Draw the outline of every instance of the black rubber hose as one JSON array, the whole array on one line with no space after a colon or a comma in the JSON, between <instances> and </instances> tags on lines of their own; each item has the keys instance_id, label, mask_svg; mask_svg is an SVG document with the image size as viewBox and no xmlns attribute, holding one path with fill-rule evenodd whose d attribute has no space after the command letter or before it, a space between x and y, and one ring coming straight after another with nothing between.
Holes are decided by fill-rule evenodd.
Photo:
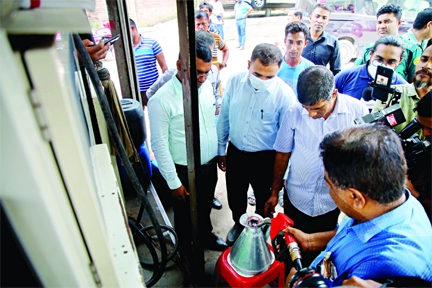
<instances>
[{"instance_id":1,"label":"black rubber hose","mask_svg":"<svg viewBox=\"0 0 432 288\"><path fill-rule=\"evenodd\" d=\"M159 265L159 260L155 249L152 244L152 241L149 235L143 232L141 227L139 226L140 224L135 223L134 219L129 219L128 222L131 228L135 244L139 240L138 237L142 239L149 250L150 253L153 260L153 262L151 262L141 259L139 259L141 265L144 266L149 266L158 267ZM136 248L137 248L138 251L138 245ZM139 257L139 254L137 250L138 255Z\"/></svg>"},{"instance_id":2,"label":"black rubber hose","mask_svg":"<svg viewBox=\"0 0 432 288\"><path fill-rule=\"evenodd\" d=\"M179 243L178 236L173 228L169 226L165 225L160 225L162 229L168 230L166 232L170 233L169 232L173 234L174 238L174 248L172 252L167 256L167 261L169 261L173 259L179 248ZM140 229L141 232L146 234L148 233L147 231L155 228L152 226L147 226ZM153 263L144 260L140 262L146 265L153 265Z\"/></svg>"},{"instance_id":3,"label":"black rubber hose","mask_svg":"<svg viewBox=\"0 0 432 288\"><path fill-rule=\"evenodd\" d=\"M145 208L154 227L161 245L162 260L160 263L156 262L154 272L150 280L145 283L148 287L153 286L162 276L165 270L167 262L167 250L165 240L160 225L157 220L155 214L133 169L128 158L116 126L107 100L101 86L100 81L91 59L79 36L75 33L73 36L75 46L88 73L97 95L105 120L107 124L108 132L116 150L119 154L121 160L136 192L138 196Z\"/></svg>"}]
</instances>

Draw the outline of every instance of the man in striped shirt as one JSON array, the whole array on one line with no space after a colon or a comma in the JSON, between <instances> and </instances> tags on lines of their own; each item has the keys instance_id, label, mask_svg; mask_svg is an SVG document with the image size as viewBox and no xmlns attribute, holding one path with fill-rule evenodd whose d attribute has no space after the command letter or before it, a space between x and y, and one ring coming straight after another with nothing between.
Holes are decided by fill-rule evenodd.
<instances>
[{"instance_id":1,"label":"man in striped shirt","mask_svg":"<svg viewBox=\"0 0 432 288\"><path fill-rule=\"evenodd\" d=\"M324 66L317 65L306 68L299 76L297 87L297 94L299 103L296 103L287 110L282 121L273 147L276 152L271 195L265 205L264 212L267 216L272 216L278 201L278 193L281 189L285 172L289 161L291 165L286 182L284 200L284 213L294 221L294 227L308 233L313 233L334 230L336 226L339 210L329 194L329 189L326 185L324 177L324 167L319 155L319 145L325 135L332 132L355 124L354 120L369 113L366 105L353 97L339 93L334 87L334 75ZM311 254L303 253L303 266L307 267L319 252L308 252Z\"/></svg>"},{"instance_id":2,"label":"man in striped shirt","mask_svg":"<svg viewBox=\"0 0 432 288\"><path fill-rule=\"evenodd\" d=\"M147 105L147 101L146 92L153 83L158 79L159 75L156 64L157 61L163 74L168 69L162 49L158 42L154 39L141 36L138 31L136 24L131 18L130 21L130 26L134 48L135 59L139 85L143 105Z\"/></svg>"},{"instance_id":3,"label":"man in striped shirt","mask_svg":"<svg viewBox=\"0 0 432 288\"><path fill-rule=\"evenodd\" d=\"M216 44L212 53L212 64L216 65L220 70L227 67L227 63L229 56L229 51L228 47L225 42L221 37L221 36L216 33L209 31L210 20L208 15L206 11L199 10L195 12L195 31L200 31L200 30L208 32L215 38ZM219 49L222 53L222 62L219 62L218 53Z\"/></svg>"}]
</instances>

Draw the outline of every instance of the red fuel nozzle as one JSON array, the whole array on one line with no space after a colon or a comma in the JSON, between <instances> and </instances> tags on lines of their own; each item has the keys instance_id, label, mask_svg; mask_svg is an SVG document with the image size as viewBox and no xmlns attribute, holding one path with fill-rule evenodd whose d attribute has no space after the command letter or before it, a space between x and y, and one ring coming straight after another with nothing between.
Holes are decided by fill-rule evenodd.
<instances>
[{"instance_id":1,"label":"red fuel nozzle","mask_svg":"<svg viewBox=\"0 0 432 288\"><path fill-rule=\"evenodd\" d=\"M288 227L292 227L294 223L290 218L283 213L279 212L276 217L271 220L270 235L271 240L276 260L282 261L286 258L288 253L290 254L290 257L298 271L302 268L301 262L301 258L300 249L295 239L292 234L281 232Z\"/></svg>"}]
</instances>

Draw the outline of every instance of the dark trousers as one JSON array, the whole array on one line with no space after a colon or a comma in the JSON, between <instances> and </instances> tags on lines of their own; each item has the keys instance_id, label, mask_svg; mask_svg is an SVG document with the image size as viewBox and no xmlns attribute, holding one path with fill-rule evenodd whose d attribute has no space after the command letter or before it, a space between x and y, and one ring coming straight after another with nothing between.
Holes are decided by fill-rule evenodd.
<instances>
[{"instance_id":1,"label":"dark trousers","mask_svg":"<svg viewBox=\"0 0 432 288\"><path fill-rule=\"evenodd\" d=\"M294 206L289 199L286 192L284 187L284 214L286 215L294 221L294 227L306 233L313 233L329 231L336 229L337 221L340 211L338 208L319 216L313 217L303 213ZM301 251L302 259L302 263L303 267L308 267L313 261L320 253L322 251L307 251L305 252ZM290 259L284 263L287 269L292 267Z\"/></svg>"},{"instance_id":2,"label":"dark trousers","mask_svg":"<svg viewBox=\"0 0 432 288\"><path fill-rule=\"evenodd\" d=\"M217 176L217 159L216 157L206 165L201 165L197 172L196 184L198 225L200 239L203 241L208 240L213 229L211 222L210 216L213 198L218 177ZM174 224L176 232L179 238L180 246L188 250L192 241L192 229L189 197L186 197L186 201L179 201L173 198ZM176 165L176 169L178 176L185 188L189 191L187 166Z\"/></svg>"},{"instance_id":3,"label":"dark trousers","mask_svg":"<svg viewBox=\"0 0 432 288\"><path fill-rule=\"evenodd\" d=\"M232 212L233 220L238 223L241 216L246 213L247 205L247 192L250 184L253 188L256 200L256 213L263 217L264 205L270 196L270 189L272 184L275 155L275 150L270 150L255 152L245 152L238 149L231 143L229 143L227 154L226 184L227 188L228 203Z\"/></svg>"}]
</instances>

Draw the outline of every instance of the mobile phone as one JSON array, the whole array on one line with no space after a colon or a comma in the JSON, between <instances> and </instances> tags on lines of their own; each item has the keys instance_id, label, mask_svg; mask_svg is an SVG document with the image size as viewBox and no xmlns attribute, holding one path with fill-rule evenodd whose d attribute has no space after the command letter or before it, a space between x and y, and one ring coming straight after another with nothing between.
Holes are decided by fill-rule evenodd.
<instances>
[{"instance_id":1,"label":"mobile phone","mask_svg":"<svg viewBox=\"0 0 432 288\"><path fill-rule=\"evenodd\" d=\"M390 93L390 88L394 71L390 68L381 65L377 67L377 72L375 76L374 82L375 86L374 85L372 96L374 98L385 102L388 98L388 94Z\"/></svg>"},{"instance_id":2,"label":"mobile phone","mask_svg":"<svg viewBox=\"0 0 432 288\"><path fill-rule=\"evenodd\" d=\"M107 38L103 40L104 42L104 44L110 43L111 44L115 43L119 38L120 36L120 34L118 34L110 38Z\"/></svg>"}]
</instances>

